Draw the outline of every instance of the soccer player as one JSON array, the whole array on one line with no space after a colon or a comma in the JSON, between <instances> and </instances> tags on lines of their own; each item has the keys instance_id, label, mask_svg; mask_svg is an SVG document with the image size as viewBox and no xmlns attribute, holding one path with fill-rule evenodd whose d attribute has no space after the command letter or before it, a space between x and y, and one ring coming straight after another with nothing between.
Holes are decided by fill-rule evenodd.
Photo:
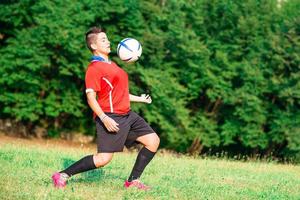
<instances>
[{"instance_id":1,"label":"soccer player","mask_svg":"<svg viewBox=\"0 0 300 200\"><path fill-rule=\"evenodd\" d=\"M139 179L145 168L154 156L158 148L160 141L159 137L145 121L144 119L130 109L130 102L141 102L150 104L152 101L150 95L145 95L137 96L129 94L128 77L127 73L108 58L109 53L111 52L109 39L102 28L92 27L86 34L86 43L93 55L90 63L86 71L85 81L86 87L86 92L88 104L93 111L97 132L97 147L98 153L86 156L65 169L52 175L52 179L55 187L60 188L65 187L68 179L73 175L104 166L109 163L112 159L114 152L122 152L124 147L130 147L136 143L141 143L143 147L138 154L131 173L124 184L124 188L135 187L142 190L148 190L150 187L143 184Z\"/></svg>"}]
</instances>

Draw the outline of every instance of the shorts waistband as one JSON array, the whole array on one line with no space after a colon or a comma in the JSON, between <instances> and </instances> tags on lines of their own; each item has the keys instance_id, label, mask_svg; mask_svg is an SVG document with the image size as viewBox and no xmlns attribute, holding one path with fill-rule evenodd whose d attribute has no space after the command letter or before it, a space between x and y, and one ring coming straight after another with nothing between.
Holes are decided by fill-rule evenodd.
<instances>
[{"instance_id":1,"label":"shorts waistband","mask_svg":"<svg viewBox=\"0 0 300 200\"><path fill-rule=\"evenodd\" d=\"M128 112L123 114L124 113L121 114L117 113L105 112L106 115L111 116L125 116L129 115L132 111L131 110L129 111Z\"/></svg>"}]
</instances>

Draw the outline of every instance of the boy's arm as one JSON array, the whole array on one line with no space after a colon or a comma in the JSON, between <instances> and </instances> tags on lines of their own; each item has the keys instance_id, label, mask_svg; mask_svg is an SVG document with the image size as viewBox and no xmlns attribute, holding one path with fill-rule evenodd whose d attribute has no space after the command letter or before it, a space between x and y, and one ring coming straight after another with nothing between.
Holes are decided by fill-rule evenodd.
<instances>
[{"instance_id":1,"label":"boy's arm","mask_svg":"<svg viewBox=\"0 0 300 200\"><path fill-rule=\"evenodd\" d=\"M150 104L152 101L151 97L149 96L151 95L142 94L141 96L137 96L135 95L129 94L130 101L135 102L139 102L146 103Z\"/></svg>"},{"instance_id":2,"label":"boy's arm","mask_svg":"<svg viewBox=\"0 0 300 200\"><path fill-rule=\"evenodd\" d=\"M105 114L99 105L96 99L96 92L92 91L87 93L87 100L90 107L94 112L100 119L103 123L107 129L108 131L112 132L116 132L119 130L118 126L119 124L117 123L111 118Z\"/></svg>"}]
</instances>

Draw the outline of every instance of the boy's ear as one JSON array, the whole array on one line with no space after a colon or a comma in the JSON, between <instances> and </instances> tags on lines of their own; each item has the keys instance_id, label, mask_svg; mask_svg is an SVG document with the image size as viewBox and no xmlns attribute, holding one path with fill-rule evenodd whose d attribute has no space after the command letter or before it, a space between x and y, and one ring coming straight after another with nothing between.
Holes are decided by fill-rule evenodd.
<instances>
[{"instance_id":1,"label":"boy's ear","mask_svg":"<svg viewBox=\"0 0 300 200\"><path fill-rule=\"evenodd\" d=\"M95 44L91 44L91 48L94 50L98 49L97 48Z\"/></svg>"}]
</instances>

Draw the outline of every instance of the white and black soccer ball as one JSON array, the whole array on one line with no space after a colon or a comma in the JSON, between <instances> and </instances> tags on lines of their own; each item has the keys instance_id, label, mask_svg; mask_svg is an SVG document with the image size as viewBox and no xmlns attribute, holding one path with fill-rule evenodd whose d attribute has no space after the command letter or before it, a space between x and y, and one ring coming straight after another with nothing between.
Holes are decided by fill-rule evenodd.
<instances>
[{"instance_id":1,"label":"white and black soccer ball","mask_svg":"<svg viewBox=\"0 0 300 200\"><path fill-rule=\"evenodd\" d=\"M142 47L140 43L140 42L135 39L131 38L125 38L119 43L117 49L117 53L119 57L122 61L129 62L134 62L138 60L142 53Z\"/></svg>"}]
</instances>

